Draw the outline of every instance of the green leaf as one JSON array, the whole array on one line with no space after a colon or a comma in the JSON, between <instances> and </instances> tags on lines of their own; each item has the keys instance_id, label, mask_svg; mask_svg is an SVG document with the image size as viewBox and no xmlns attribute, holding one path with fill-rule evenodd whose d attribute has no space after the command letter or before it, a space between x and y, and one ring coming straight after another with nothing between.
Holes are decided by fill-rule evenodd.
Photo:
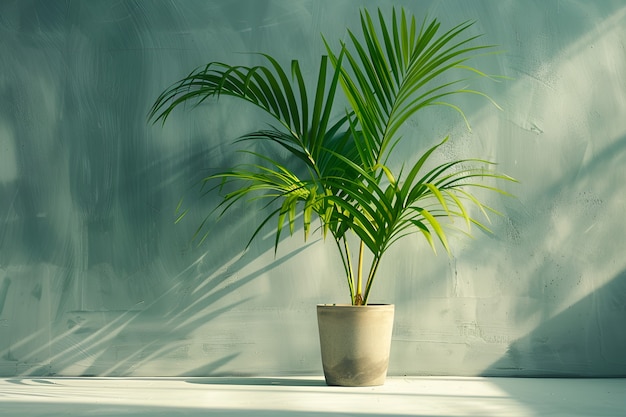
<instances>
[{"instance_id":1,"label":"green leaf","mask_svg":"<svg viewBox=\"0 0 626 417\"><path fill-rule=\"evenodd\" d=\"M421 208L415 208L428 222L434 230L436 235L448 253L450 253L450 249L448 245L447 239L444 231L440 224L432 214L428 210Z\"/></svg>"}]
</instances>

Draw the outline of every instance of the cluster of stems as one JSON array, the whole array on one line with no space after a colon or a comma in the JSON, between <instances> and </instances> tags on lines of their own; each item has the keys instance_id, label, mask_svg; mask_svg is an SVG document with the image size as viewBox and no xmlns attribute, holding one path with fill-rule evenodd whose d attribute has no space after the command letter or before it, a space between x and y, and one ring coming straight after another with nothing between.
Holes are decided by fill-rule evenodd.
<instances>
[{"instance_id":1,"label":"cluster of stems","mask_svg":"<svg viewBox=\"0 0 626 417\"><path fill-rule=\"evenodd\" d=\"M358 306L361 305L367 305L369 294L380 260L380 256L374 256L370 267L367 280L364 289L363 268L364 258L366 247L363 241L360 240L357 267L357 272L355 276L352 259L346 236L341 239L341 243L337 241L341 253L349 288L352 305Z\"/></svg>"}]
</instances>

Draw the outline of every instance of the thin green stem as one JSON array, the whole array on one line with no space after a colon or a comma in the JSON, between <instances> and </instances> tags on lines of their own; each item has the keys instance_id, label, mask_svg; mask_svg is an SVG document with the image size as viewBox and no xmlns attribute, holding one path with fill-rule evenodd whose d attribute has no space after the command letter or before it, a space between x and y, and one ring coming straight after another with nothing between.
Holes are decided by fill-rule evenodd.
<instances>
[{"instance_id":1,"label":"thin green stem","mask_svg":"<svg viewBox=\"0 0 626 417\"><path fill-rule=\"evenodd\" d=\"M362 272L363 258L365 247L363 240L361 240L360 243L359 253L358 266L358 270L356 290L356 294L354 302L354 305L363 305L365 304L362 293Z\"/></svg>"},{"instance_id":2,"label":"thin green stem","mask_svg":"<svg viewBox=\"0 0 626 417\"><path fill-rule=\"evenodd\" d=\"M380 258L379 256L375 256L372 262L368 279L366 286L365 294L363 300L363 304L366 305L368 301L369 295L374 279L375 276L380 263Z\"/></svg>"},{"instance_id":3,"label":"thin green stem","mask_svg":"<svg viewBox=\"0 0 626 417\"><path fill-rule=\"evenodd\" d=\"M347 275L348 284L350 292L350 298L353 305L356 299L355 290L354 275L353 271L351 258L348 243L345 237L342 240L344 245L345 257L346 277Z\"/></svg>"}]
</instances>

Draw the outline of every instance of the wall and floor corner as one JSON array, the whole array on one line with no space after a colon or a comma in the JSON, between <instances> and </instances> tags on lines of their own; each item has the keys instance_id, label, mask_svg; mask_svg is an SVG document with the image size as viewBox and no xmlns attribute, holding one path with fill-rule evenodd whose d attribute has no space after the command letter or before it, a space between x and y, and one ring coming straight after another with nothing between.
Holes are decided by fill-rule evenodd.
<instances>
[{"instance_id":1,"label":"wall and floor corner","mask_svg":"<svg viewBox=\"0 0 626 417\"><path fill-rule=\"evenodd\" d=\"M165 128L146 124L146 112L161 90L196 67L210 61L253 63L256 56L239 52L268 52L285 60L298 57L315 74L322 49L321 32L330 40L345 37L345 27L358 28L358 6L388 8L389 1L196 0L116 1L3 1L0 7L0 375L97 375L101 376L260 375L319 374L321 370L315 318L315 304L347 301L338 257L317 238L305 244L296 236L274 256L272 237L257 240L246 253L241 253L258 218L256 208L242 206L233 216L212 226L210 241L197 249L189 240L214 198L199 199L197 184L207 168L228 165L235 157L231 139L256 127L260 119L252 110L226 102L172 115ZM433 257L424 241L410 239L387 256L373 301L397 304L390 375L626 376L626 267L623 213L626 209L626 7L622 1L398 1L394 3L420 15L438 16L447 26L476 18L475 29L506 52L493 58L488 71L509 76L510 80L484 86L504 110L476 101L468 115L473 128L469 133L455 115L442 110L409 123L424 147L450 133L453 138L444 153L496 160L500 169L521 181L510 188L517 199L494 198L489 202L504 214L493 221L494 236L477 233L473 243L461 236L452 243L454 257ZM176 205L182 196L192 209L185 221L174 226Z\"/></svg>"}]
</instances>

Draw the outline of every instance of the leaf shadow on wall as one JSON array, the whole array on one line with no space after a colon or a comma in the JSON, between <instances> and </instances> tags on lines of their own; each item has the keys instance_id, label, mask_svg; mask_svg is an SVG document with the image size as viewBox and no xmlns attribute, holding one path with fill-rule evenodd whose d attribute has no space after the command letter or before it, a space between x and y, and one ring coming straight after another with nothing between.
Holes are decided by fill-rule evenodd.
<instances>
[{"instance_id":1,"label":"leaf shadow on wall","mask_svg":"<svg viewBox=\"0 0 626 417\"><path fill-rule=\"evenodd\" d=\"M196 61L198 54L192 33L188 32L190 20L204 32L207 14L228 26L231 7L203 3L188 7L162 3L148 9L130 2L112 5L41 4L28 2L16 9L21 19L8 51L16 56L15 79L7 78L7 93L0 109L15 126L15 136L22 139L15 156L26 173L0 191L0 211L10 213L0 229L0 263L9 266L5 277L0 276L1 315L10 323L1 332L9 336L0 341L0 365L15 368L23 374L124 375L163 371L169 374L210 375L240 354L236 346L246 335L232 331L235 340L214 341L209 333L204 340L195 333L251 299L239 290L305 248L289 252L273 262L251 266L274 242L259 239L243 259L239 253L255 215L254 207L239 208L211 230L216 242L207 249L193 249L188 241L199 218L191 216L188 224L172 225L179 189L197 181L196 175L218 158L221 166L234 166L236 155L214 158L218 147L209 145L223 139L226 122L208 126L211 138L186 137L195 125L180 123L182 142L168 147L148 136L144 118L158 77ZM247 11L251 21L266 22L271 13L264 2ZM237 30L254 43L259 39L244 21ZM191 52L185 51L189 41L195 47ZM153 362L172 362L156 366Z\"/></svg>"},{"instance_id":2,"label":"leaf shadow on wall","mask_svg":"<svg viewBox=\"0 0 626 417\"><path fill-rule=\"evenodd\" d=\"M15 359L20 363L33 364L24 374L35 375L85 375L118 376L163 373L170 375L200 376L213 375L239 355L237 343L246 343L245 334L219 335L197 335L198 328L211 329L213 323L231 310L240 308L252 299L242 288L260 276L277 267L306 248L302 247L291 251L265 265L249 267L259 255L271 249L271 240L260 240L251 251L243 256L240 252L246 242L232 241L233 237L249 235L249 218L256 216L256 210L237 211L236 221L216 223L212 230L214 244L195 249L189 244L192 229L170 230L173 217L150 208L166 199L177 174L163 175L158 173L198 172L209 158L199 149L192 157L167 155L142 170L141 164L127 164L127 176L134 178L146 189L143 198L135 196L124 201L125 208L117 212L116 224L126 224L118 237L113 230L103 227L108 236L91 233L91 243L96 244L99 239L113 239L109 243L122 241L126 235L136 242L123 243L108 254L95 251L100 257L82 273L68 274L69 283L64 284L56 312L51 319L50 343L43 346L34 346ZM123 248L143 245L136 257L125 254ZM35 365L33 361L49 350L50 356L44 365ZM117 190L121 196L133 194L135 184ZM181 251L178 244L186 241L189 248ZM148 245L141 238L153 236ZM23 341L15 341L13 345L20 345ZM184 182L190 178L182 175Z\"/></svg>"}]
</instances>

